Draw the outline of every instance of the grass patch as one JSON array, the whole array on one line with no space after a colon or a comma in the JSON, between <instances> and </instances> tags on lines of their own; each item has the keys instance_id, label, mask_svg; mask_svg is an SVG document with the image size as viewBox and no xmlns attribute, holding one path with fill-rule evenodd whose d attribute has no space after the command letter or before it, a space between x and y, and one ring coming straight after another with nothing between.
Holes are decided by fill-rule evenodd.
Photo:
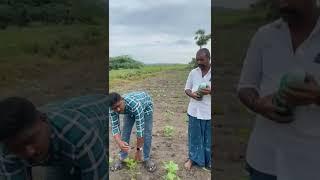
<instances>
[{"instance_id":1,"label":"grass patch","mask_svg":"<svg viewBox=\"0 0 320 180\"><path fill-rule=\"evenodd\" d=\"M10 57L26 55L33 55L38 54L50 57L55 55L59 55L63 54L63 51L70 51L72 48L85 45L94 45L102 41L106 41L106 37L105 28L101 25L73 24L75 25L54 25L42 26L36 25L28 27L20 28L22 27L9 27L8 29L0 31L0 39L1 37L0 49L1 57Z\"/></svg>"},{"instance_id":2,"label":"grass patch","mask_svg":"<svg viewBox=\"0 0 320 180\"><path fill-rule=\"evenodd\" d=\"M124 83L128 83L134 81L142 80L148 77L154 76L155 75L160 72L172 70L184 70L189 66L187 65L148 65L138 69L127 69L113 70L109 71L109 86L112 87Z\"/></svg>"},{"instance_id":3,"label":"grass patch","mask_svg":"<svg viewBox=\"0 0 320 180\"><path fill-rule=\"evenodd\" d=\"M8 86L16 84L17 82L45 77L47 74L68 64L77 63L84 60L89 61L85 58L96 57L96 54L92 56L94 49L105 49L107 45L105 29L102 25L72 24L74 25L46 25L48 26L34 24L34 25L26 27L9 27L5 30L0 30L0 37L1 41L0 46L0 52L1 56L0 61L0 86Z\"/></svg>"}]
</instances>

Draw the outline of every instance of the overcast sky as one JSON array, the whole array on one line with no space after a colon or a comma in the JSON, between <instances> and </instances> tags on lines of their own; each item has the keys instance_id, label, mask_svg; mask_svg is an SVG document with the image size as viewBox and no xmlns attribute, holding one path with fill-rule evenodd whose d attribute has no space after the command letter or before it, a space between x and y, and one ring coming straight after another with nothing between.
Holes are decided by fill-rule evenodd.
<instances>
[{"instance_id":1,"label":"overcast sky","mask_svg":"<svg viewBox=\"0 0 320 180\"><path fill-rule=\"evenodd\" d=\"M194 34L199 28L204 29L207 33L211 32L211 0L163 0L159 1L149 0L109 0L109 25L109 48L111 57L121 55L129 55L136 59L145 63L188 63L195 54L199 47L195 43L194 39ZM211 49L211 42L208 42L207 48Z\"/></svg>"}]
</instances>

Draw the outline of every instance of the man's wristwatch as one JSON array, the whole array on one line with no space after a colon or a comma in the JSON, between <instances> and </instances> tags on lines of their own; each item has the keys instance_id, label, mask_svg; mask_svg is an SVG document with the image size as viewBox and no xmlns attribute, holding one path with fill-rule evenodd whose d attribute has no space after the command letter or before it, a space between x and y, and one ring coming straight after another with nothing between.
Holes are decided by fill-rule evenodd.
<instances>
[{"instance_id":1,"label":"man's wristwatch","mask_svg":"<svg viewBox=\"0 0 320 180\"><path fill-rule=\"evenodd\" d=\"M142 147L138 148L137 146L137 151L142 151Z\"/></svg>"}]
</instances>

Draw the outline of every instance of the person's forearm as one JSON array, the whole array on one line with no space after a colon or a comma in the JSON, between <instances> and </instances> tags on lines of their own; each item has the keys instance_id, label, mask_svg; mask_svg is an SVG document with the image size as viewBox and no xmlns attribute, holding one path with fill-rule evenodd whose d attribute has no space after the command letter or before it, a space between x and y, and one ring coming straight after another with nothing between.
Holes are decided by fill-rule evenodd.
<instances>
[{"instance_id":1,"label":"person's forearm","mask_svg":"<svg viewBox=\"0 0 320 180\"><path fill-rule=\"evenodd\" d=\"M119 144L121 142L121 138L120 134L116 134L113 136L117 144Z\"/></svg>"},{"instance_id":2,"label":"person's forearm","mask_svg":"<svg viewBox=\"0 0 320 180\"><path fill-rule=\"evenodd\" d=\"M243 88L239 90L238 95L239 98L242 103L248 108L254 112L257 112L257 103L256 103L259 98L259 94L255 89L251 88Z\"/></svg>"},{"instance_id":3,"label":"person's forearm","mask_svg":"<svg viewBox=\"0 0 320 180\"><path fill-rule=\"evenodd\" d=\"M142 147L144 142L144 138L142 137L137 137L137 148L141 148Z\"/></svg>"},{"instance_id":4,"label":"person's forearm","mask_svg":"<svg viewBox=\"0 0 320 180\"><path fill-rule=\"evenodd\" d=\"M211 95L212 91L211 92L211 87L210 86L206 89L208 89L208 95Z\"/></svg>"},{"instance_id":5,"label":"person's forearm","mask_svg":"<svg viewBox=\"0 0 320 180\"><path fill-rule=\"evenodd\" d=\"M189 97L192 97L192 91L190 89L186 89L185 92Z\"/></svg>"}]
</instances>

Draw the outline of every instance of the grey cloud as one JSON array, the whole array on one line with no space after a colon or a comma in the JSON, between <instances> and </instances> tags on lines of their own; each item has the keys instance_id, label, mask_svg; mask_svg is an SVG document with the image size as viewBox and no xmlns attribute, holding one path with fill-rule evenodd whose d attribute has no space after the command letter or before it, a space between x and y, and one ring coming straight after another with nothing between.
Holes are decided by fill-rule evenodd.
<instances>
[{"instance_id":1,"label":"grey cloud","mask_svg":"<svg viewBox=\"0 0 320 180\"><path fill-rule=\"evenodd\" d=\"M141 11L129 12L124 11L119 8L111 9L111 24L120 25L126 25L129 29L134 28L138 30L138 31L143 30L166 33L182 34L186 35L192 33L200 28L205 29L209 29L211 20L210 15L210 4L206 5L200 5L195 1L196 4L171 5L165 4L161 5L148 9L142 9ZM200 27L204 25L207 25L207 27ZM203 12L209 12L206 14Z\"/></svg>"},{"instance_id":2,"label":"grey cloud","mask_svg":"<svg viewBox=\"0 0 320 180\"><path fill-rule=\"evenodd\" d=\"M175 44L182 45L193 43L191 41L182 39L181 40L177 40L175 43Z\"/></svg>"}]
</instances>

